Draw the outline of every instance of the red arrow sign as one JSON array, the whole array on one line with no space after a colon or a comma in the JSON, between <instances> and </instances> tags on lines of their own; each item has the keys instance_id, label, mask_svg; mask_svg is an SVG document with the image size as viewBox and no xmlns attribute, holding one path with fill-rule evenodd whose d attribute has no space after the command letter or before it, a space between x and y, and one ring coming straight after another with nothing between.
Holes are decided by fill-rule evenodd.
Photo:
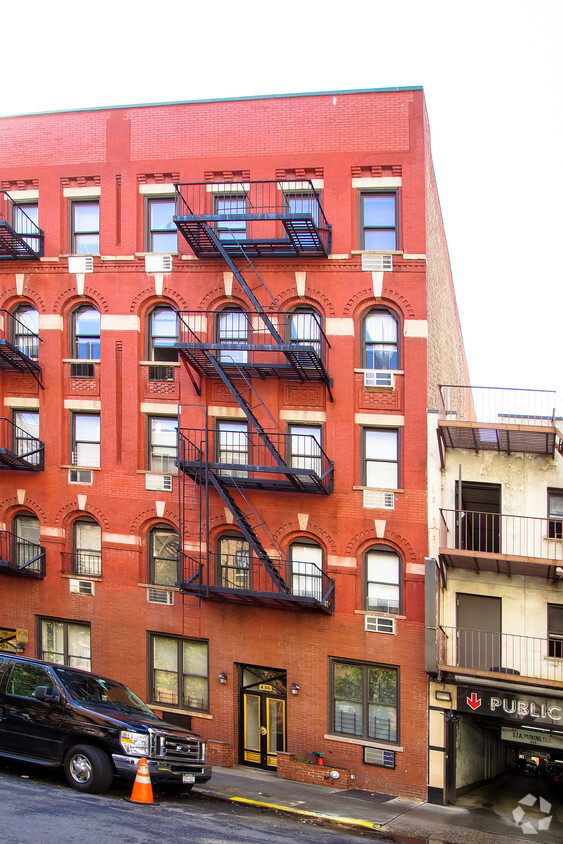
<instances>
[{"instance_id":1,"label":"red arrow sign","mask_svg":"<svg viewBox=\"0 0 563 844\"><path fill-rule=\"evenodd\" d=\"M468 705L474 710L481 706L481 699L477 697L477 695L474 691L471 695L466 698Z\"/></svg>"}]
</instances>

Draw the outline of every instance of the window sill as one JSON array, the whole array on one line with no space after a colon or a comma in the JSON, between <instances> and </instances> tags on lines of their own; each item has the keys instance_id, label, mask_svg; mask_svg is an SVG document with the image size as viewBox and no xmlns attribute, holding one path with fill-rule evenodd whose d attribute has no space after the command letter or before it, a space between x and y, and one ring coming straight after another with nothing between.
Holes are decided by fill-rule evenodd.
<instances>
[{"instance_id":1,"label":"window sill","mask_svg":"<svg viewBox=\"0 0 563 844\"><path fill-rule=\"evenodd\" d=\"M376 615L381 617L385 617L402 620L400 619L406 620L407 616L402 614L388 613L377 610L354 610L355 614L359 614L364 616L368 615L371 616Z\"/></svg>"},{"instance_id":2,"label":"window sill","mask_svg":"<svg viewBox=\"0 0 563 844\"><path fill-rule=\"evenodd\" d=\"M325 734L323 739L365 747L369 747L378 749L389 750L396 752L404 752L404 748L398 745L391 743L378 742L367 739L364 740L360 739L343 736L332 734Z\"/></svg>"},{"instance_id":3,"label":"window sill","mask_svg":"<svg viewBox=\"0 0 563 844\"><path fill-rule=\"evenodd\" d=\"M213 720L214 716L209 713L195 710L176 708L164 707L158 703L153 702L148 705L153 709L157 709L165 713L167 712L172 713L191 716L209 720Z\"/></svg>"},{"instance_id":4,"label":"window sill","mask_svg":"<svg viewBox=\"0 0 563 844\"><path fill-rule=\"evenodd\" d=\"M353 486L353 490L360 490L358 491L368 490L398 493L399 494L404 494L405 490L397 488L398 489L390 488L377 488L365 486Z\"/></svg>"},{"instance_id":5,"label":"window sill","mask_svg":"<svg viewBox=\"0 0 563 844\"><path fill-rule=\"evenodd\" d=\"M352 250L350 255L375 254L380 254L384 255L389 254L393 255L402 256L404 251L400 250L370 250L363 249L359 250Z\"/></svg>"}]
</instances>

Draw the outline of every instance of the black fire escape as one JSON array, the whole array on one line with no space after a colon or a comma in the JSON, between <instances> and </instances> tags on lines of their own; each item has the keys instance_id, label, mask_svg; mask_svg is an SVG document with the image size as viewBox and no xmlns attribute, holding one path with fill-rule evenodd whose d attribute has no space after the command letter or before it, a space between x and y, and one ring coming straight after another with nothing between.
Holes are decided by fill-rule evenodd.
<instances>
[{"instance_id":1,"label":"black fire escape","mask_svg":"<svg viewBox=\"0 0 563 844\"><path fill-rule=\"evenodd\" d=\"M333 467L314 435L283 433L270 415L272 426L266 430L258 419L269 415L252 382L274 378L285 381L323 383L331 394L331 381L327 372L328 342L314 312L295 314L264 308L259 299L273 299L251 259L263 257L325 257L330 251L330 230L312 182L269 182L176 184L176 225L197 257L222 258L251 303L253 311L180 312L178 349L197 392L202 379L220 379L242 412L229 430L184 428L180 419L178 464L181 475L180 500L180 536L186 536L187 511L198 501L201 530L208 531L208 494L214 489L230 512L248 546L233 553L232 559L216 560L205 535L205 553L193 558L183 553L183 590L210 600L332 613L334 602L334 583L317 564L285 559L281 548L248 496L248 489L327 495L333 490Z\"/></svg>"},{"instance_id":2,"label":"black fire escape","mask_svg":"<svg viewBox=\"0 0 563 844\"><path fill-rule=\"evenodd\" d=\"M37 260L43 255L44 233L25 211L25 204L19 204L13 200L8 192L0 190L0 260Z\"/></svg>"}]
</instances>

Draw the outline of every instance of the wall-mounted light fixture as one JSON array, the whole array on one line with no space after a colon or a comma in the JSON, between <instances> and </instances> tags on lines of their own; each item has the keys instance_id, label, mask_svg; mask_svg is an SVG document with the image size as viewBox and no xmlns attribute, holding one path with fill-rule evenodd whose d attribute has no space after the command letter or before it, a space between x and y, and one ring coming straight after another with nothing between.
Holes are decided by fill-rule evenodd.
<instances>
[{"instance_id":1,"label":"wall-mounted light fixture","mask_svg":"<svg viewBox=\"0 0 563 844\"><path fill-rule=\"evenodd\" d=\"M449 691L445 690L437 690L435 693L435 698L438 700L446 701L451 703L452 699L451 694Z\"/></svg>"},{"instance_id":2,"label":"wall-mounted light fixture","mask_svg":"<svg viewBox=\"0 0 563 844\"><path fill-rule=\"evenodd\" d=\"M221 672L218 677L219 680L221 684L226 684L227 682L228 676L226 672Z\"/></svg>"},{"instance_id":3,"label":"wall-mounted light fixture","mask_svg":"<svg viewBox=\"0 0 563 844\"><path fill-rule=\"evenodd\" d=\"M16 645L15 649L17 654L23 654L25 650L27 642L17 642Z\"/></svg>"},{"instance_id":4,"label":"wall-mounted light fixture","mask_svg":"<svg viewBox=\"0 0 563 844\"><path fill-rule=\"evenodd\" d=\"M298 695L300 690L300 687L296 683L292 683L291 689L291 693L294 695Z\"/></svg>"}]
</instances>

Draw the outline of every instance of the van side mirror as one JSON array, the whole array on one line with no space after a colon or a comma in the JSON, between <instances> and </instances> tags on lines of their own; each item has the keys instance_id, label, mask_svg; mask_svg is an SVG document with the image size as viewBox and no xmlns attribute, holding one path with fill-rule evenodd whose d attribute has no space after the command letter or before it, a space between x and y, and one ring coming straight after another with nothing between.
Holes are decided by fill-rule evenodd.
<instances>
[{"instance_id":1,"label":"van side mirror","mask_svg":"<svg viewBox=\"0 0 563 844\"><path fill-rule=\"evenodd\" d=\"M34 695L35 699L45 702L51 702L55 703L60 701L60 697L58 693L54 692L53 687L49 686L37 686L34 691Z\"/></svg>"}]
</instances>

